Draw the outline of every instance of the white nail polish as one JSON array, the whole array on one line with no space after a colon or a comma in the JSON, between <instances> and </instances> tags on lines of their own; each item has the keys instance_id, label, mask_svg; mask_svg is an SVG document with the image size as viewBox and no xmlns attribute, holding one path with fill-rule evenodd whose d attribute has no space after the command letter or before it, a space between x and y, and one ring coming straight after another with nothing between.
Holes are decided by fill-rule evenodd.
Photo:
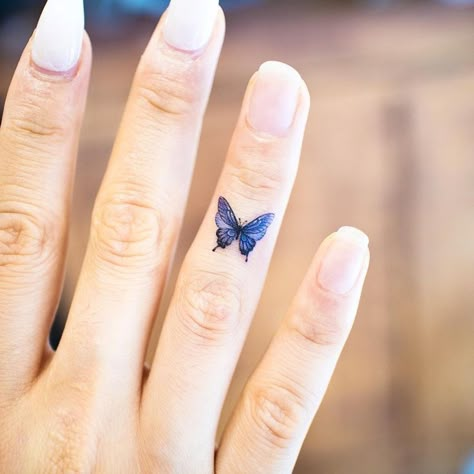
<instances>
[{"instance_id":1,"label":"white nail polish","mask_svg":"<svg viewBox=\"0 0 474 474\"><path fill-rule=\"evenodd\" d=\"M361 275L368 253L369 238L361 231L352 227L342 227L337 233L333 235L322 259L318 275L318 280L321 287L329 291L339 295L347 295L354 289Z\"/></svg>"},{"instance_id":2,"label":"white nail polish","mask_svg":"<svg viewBox=\"0 0 474 474\"><path fill-rule=\"evenodd\" d=\"M362 247L367 247L369 244L369 237L365 233L358 229L350 226L341 227L338 231L338 235L346 237L354 242L358 243Z\"/></svg>"},{"instance_id":3,"label":"white nail polish","mask_svg":"<svg viewBox=\"0 0 474 474\"><path fill-rule=\"evenodd\" d=\"M276 136L283 136L287 134L294 121L299 99L302 79L298 72L291 67L283 63L275 61L270 61L261 65L255 80L250 98L247 116L249 123L255 129L261 132Z\"/></svg>"},{"instance_id":4,"label":"white nail polish","mask_svg":"<svg viewBox=\"0 0 474 474\"><path fill-rule=\"evenodd\" d=\"M171 0L167 13L167 19L164 28L164 37L168 44L178 49L188 51L196 51L205 46L210 39L213 31L218 10L219 0Z\"/></svg>"},{"instance_id":5,"label":"white nail polish","mask_svg":"<svg viewBox=\"0 0 474 474\"><path fill-rule=\"evenodd\" d=\"M81 54L84 30L84 13L83 0L48 0L44 8L34 35L32 47L32 58L36 65L46 70L54 72L67 72L76 66Z\"/></svg>"}]
</instances>

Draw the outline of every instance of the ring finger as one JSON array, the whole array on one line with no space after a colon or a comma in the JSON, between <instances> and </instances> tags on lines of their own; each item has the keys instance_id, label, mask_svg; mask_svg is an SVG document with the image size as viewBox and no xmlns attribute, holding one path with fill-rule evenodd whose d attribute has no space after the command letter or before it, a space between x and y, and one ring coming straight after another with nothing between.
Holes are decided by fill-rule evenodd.
<instances>
[{"instance_id":1,"label":"ring finger","mask_svg":"<svg viewBox=\"0 0 474 474\"><path fill-rule=\"evenodd\" d=\"M309 94L299 74L293 69L281 63L265 63L251 80L225 166L214 197L200 230L184 262L163 329L148 382L145 388L142 415L142 419L153 449L176 453L185 446L187 452L175 457L183 463L175 470L200 472L212 468L216 430L223 402L252 317L257 305L279 229L296 174L309 107ZM216 223L220 230L216 239ZM230 206L237 216L234 220ZM218 207L220 217L215 219Z\"/></svg>"}]
</instances>

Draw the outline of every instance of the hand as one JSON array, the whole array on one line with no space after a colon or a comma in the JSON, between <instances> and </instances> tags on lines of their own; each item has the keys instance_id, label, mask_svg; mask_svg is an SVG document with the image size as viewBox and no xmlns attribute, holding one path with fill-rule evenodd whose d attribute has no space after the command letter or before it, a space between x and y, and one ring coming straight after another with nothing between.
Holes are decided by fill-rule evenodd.
<instances>
[{"instance_id":1,"label":"hand","mask_svg":"<svg viewBox=\"0 0 474 474\"><path fill-rule=\"evenodd\" d=\"M290 472L352 326L369 261L368 240L362 232L345 226L321 245L286 316L258 368L251 377L215 452L217 428L222 406L258 300L294 180L309 107L309 92L298 73L282 63L265 63L251 79L225 165L209 209L182 266L151 370L144 369L146 346L171 262L185 207L202 120L224 34L224 17L215 0L199 0L199 9L192 11L185 0L175 0L153 35L139 65L113 153L94 207L88 248L62 340L55 354L46 342L61 292L74 165L91 64L91 46L84 33L81 1L49 0L34 36L23 54L9 91L0 136L0 459L2 472L201 473L216 471L220 473Z\"/></svg>"}]
</instances>

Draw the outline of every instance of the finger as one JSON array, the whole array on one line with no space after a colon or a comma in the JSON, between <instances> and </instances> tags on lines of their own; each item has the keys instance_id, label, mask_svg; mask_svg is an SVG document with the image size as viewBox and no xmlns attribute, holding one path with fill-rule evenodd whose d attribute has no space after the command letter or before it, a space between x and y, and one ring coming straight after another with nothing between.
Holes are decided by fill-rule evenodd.
<instances>
[{"instance_id":1,"label":"finger","mask_svg":"<svg viewBox=\"0 0 474 474\"><path fill-rule=\"evenodd\" d=\"M340 354L353 324L369 262L368 239L362 232L352 228L343 228L323 243L296 297L288 315L276 335L262 361L248 383L226 430L217 456L217 471L223 473L258 472L287 473L292 471L312 419L322 400Z\"/></svg>"},{"instance_id":2,"label":"finger","mask_svg":"<svg viewBox=\"0 0 474 474\"><path fill-rule=\"evenodd\" d=\"M199 14L183 9L181 0L174 0L165 19L159 24L140 62L112 156L93 211L90 240L65 332L57 353L56 365L68 377L71 361L85 377L94 377L100 372L101 382L116 394L117 383L122 387L120 401L137 396L141 387L141 378L148 336L166 277L182 220L204 113L211 87L224 35L224 18L216 0L201 0L202 8ZM96 368L95 376L89 369L90 365Z\"/></svg>"},{"instance_id":3,"label":"finger","mask_svg":"<svg viewBox=\"0 0 474 474\"><path fill-rule=\"evenodd\" d=\"M70 1L65 9L59 0L51 0L45 8L32 41L26 47L14 76L7 98L0 135L0 382L2 390L27 385L36 375L43 356L52 318L60 295L66 244L67 224L77 146L87 91L92 51L88 39L84 39L82 1Z\"/></svg>"},{"instance_id":4,"label":"finger","mask_svg":"<svg viewBox=\"0 0 474 474\"><path fill-rule=\"evenodd\" d=\"M188 449L180 470L189 471L192 466L201 466L202 470L212 467L215 432L222 404L252 316L255 310L296 173L309 106L309 94L298 73L287 65L272 62L264 64L251 81L244 103L243 109L215 195L199 232L185 260L161 336L151 373L144 393L143 420L155 435L167 440L168 449ZM212 252L216 244L216 228L215 217L219 196L225 197L239 217L250 220L269 212L275 216L263 238L257 241L254 250L248 255L241 255L238 241Z\"/></svg>"}]
</instances>

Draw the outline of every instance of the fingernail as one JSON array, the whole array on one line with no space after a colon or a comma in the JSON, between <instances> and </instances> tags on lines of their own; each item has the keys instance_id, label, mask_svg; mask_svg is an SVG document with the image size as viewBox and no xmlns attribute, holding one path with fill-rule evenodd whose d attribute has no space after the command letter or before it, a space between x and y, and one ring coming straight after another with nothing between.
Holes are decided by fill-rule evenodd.
<instances>
[{"instance_id":1,"label":"fingernail","mask_svg":"<svg viewBox=\"0 0 474 474\"><path fill-rule=\"evenodd\" d=\"M32 47L32 59L36 65L45 70L53 72L67 72L74 68L79 60L81 53L84 29L84 15L83 0L48 0L44 8L35 32Z\"/></svg>"},{"instance_id":2,"label":"fingernail","mask_svg":"<svg viewBox=\"0 0 474 474\"><path fill-rule=\"evenodd\" d=\"M273 61L264 63L258 71L251 95L248 113L248 121L253 128L261 132L277 136L282 136L286 134L292 125L294 120L299 97L301 82L301 77L296 70L285 64Z\"/></svg>"},{"instance_id":3,"label":"fingernail","mask_svg":"<svg viewBox=\"0 0 474 474\"><path fill-rule=\"evenodd\" d=\"M322 260L318 276L319 283L324 289L340 295L347 295L355 286L361 273L368 250L369 238L361 231L352 227L343 227L333 236L325 255Z\"/></svg>"},{"instance_id":4,"label":"fingernail","mask_svg":"<svg viewBox=\"0 0 474 474\"><path fill-rule=\"evenodd\" d=\"M178 49L186 51L196 51L204 47L209 41L213 31L218 10L219 0L171 0L167 13L167 17L164 29L164 37L168 44Z\"/></svg>"}]
</instances>

